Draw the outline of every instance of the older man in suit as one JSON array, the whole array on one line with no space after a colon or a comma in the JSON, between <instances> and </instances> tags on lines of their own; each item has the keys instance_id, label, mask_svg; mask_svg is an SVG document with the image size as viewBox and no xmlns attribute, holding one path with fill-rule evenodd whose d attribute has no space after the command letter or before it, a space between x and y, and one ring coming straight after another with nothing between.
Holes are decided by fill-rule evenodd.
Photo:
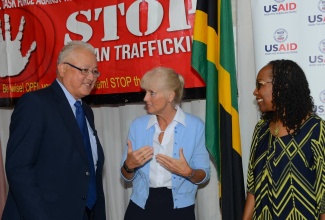
<instances>
[{"instance_id":1,"label":"older man in suit","mask_svg":"<svg viewBox=\"0 0 325 220\"><path fill-rule=\"evenodd\" d=\"M89 95L94 86L99 75L97 68L97 62L93 47L89 44L81 41L71 41L62 49L58 58L57 71L57 78L49 87L23 95L18 102L11 117L10 132L6 155L6 172L9 185L9 191L2 219L7 220L105 220L105 202L102 181L102 172L104 160L104 154L95 129L93 112L89 106L80 99ZM86 127L83 131L79 124L79 111Z\"/></svg>"}]
</instances>

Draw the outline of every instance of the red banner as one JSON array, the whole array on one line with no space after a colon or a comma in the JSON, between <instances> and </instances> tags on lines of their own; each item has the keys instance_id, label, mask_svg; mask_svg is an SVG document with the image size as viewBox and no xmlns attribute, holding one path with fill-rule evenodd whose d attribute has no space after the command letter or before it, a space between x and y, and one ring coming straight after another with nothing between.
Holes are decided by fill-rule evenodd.
<instances>
[{"instance_id":1,"label":"red banner","mask_svg":"<svg viewBox=\"0 0 325 220\"><path fill-rule=\"evenodd\" d=\"M122 1L106 0L86 1L78 0L74 1L52 0L2 0L0 7L1 30L0 35L0 83L1 89L0 98L19 98L23 93L43 88L51 84L56 76L57 57L64 44L72 40L80 40L91 43L95 48L98 62L98 68L101 74L92 94L115 94L141 91L139 85L140 79L145 72L156 66L169 66L185 77L185 88L204 87L204 83L198 74L192 69L190 65L193 27L196 0L128 0Z\"/></svg>"}]
</instances>

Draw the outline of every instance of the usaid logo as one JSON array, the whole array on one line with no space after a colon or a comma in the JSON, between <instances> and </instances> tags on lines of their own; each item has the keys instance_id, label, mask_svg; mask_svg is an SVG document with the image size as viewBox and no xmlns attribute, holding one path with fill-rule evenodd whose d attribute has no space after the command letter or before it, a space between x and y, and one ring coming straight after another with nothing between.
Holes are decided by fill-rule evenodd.
<instances>
[{"instance_id":1,"label":"usaid logo","mask_svg":"<svg viewBox=\"0 0 325 220\"><path fill-rule=\"evenodd\" d=\"M321 93L320 91L319 97L321 102L325 103L325 91L324 89Z\"/></svg>"},{"instance_id":2,"label":"usaid logo","mask_svg":"<svg viewBox=\"0 0 325 220\"><path fill-rule=\"evenodd\" d=\"M274 55L276 54L293 53L297 53L297 49L298 47L297 43L293 42L286 42L288 38L288 33L285 29L281 28L279 29L278 29L274 32L273 37L276 42L275 44L271 44L265 45L264 50L265 48L266 55L270 55L270 54Z\"/></svg>"},{"instance_id":3,"label":"usaid logo","mask_svg":"<svg viewBox=\"0 0 325 220\"><path fill-rule=\"evenodd\" d=\"M321 116L325 116L325 106L321 104L319 105L314 105L314 111L315 111L317 115ZM320 92L319 97L320 101L323 103L325 103L325 90L324 90Z\"/></svg>"},{"instance_id":4,"label":"usaid logo","mask_svg":"<svg viewBox=\"0 0 325 220\"><path fill-rule=\"evenodd\" d=\"M325 13L325 0L320 0L318 6L319 10L324 13Z\"/></svg>"},{"instance_id":5,"label":"usaid logo","mask_svg":"<svg viewBox=\"0 0 325 220\"><path fill-rule=\"evenodd\" d=\"M325 39L323 39L319 44L319 50L323 53L325 53Z\"/></svg>"},{"instance_id":6,"label":"usaid logo","mask_svg":"<svg viewBox=\"0 0 325 220\"><path fill-rule=\"evenodd\" d=\"M317 105L315 103L314 108L313 110L317 113L316 114L320 116L325 116L325 107L324 105L320 103L321 104ZM325 90L324 90L320 92L319 97L320 101L323 103L325 103Z\"/></svg>"},{"instance_id":7,"label":"usaid logo","mask_svg":"<svg viewBox=\"0 0 325 220\"><path fill-rule=\"evenodd\" d=\"M265 5L264 8L265 15L286 14L287 13L296 13L297 4L295 2L283 3L286 0L274 0L274 1L279 4Z\"/></svg>"},{"instance_id":8,"label":"usaid logo","mask_svg":"<svg viewBox=\"0 0 325 220\"><path fill-rule=\"evenodd\" d=\"M275 31L273 36L275 40L275 41L279 42L283 42L287 40L288 34L286 30L284 29L279 29Z\"/></svg>"},{"instance_id":9,"label":"usaid logo","mask_svg":"<svg viewBox=\"0 0 325 220\"><path fill-rule=\"evenodd\" d=\"M312 14L314 15L309 15L308 18L308 26L323 25L325 24L325 15L323 14ZM325 0L320 0L318 4L318 9L321 11L319 12L325 13Z\"/></svg>"},{"instance_id":10,"label":"usaid logo","mask_svg":"<svg viewBox=\"0 0 325 220\"><path fill-rule=\"evenodd\" d=\"M320 41L318 45L318 48L321 53L323 53L324 54L317 54L315 53L314 55L310 55L309 58L309 66L324 66L325 64L325 55L322 55L325 54L325 39L324 39ZM316 50L316 47L315 48Z\"/></svg>"}]
</instances>

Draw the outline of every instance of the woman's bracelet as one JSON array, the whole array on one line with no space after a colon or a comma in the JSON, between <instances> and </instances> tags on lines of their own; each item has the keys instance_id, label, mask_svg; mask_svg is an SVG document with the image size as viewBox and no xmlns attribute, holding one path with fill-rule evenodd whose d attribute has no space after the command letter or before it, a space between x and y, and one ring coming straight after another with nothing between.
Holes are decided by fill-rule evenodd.
<instances>
[{"instance_id":1,"label":"woman's bracelet","mask_svg":"<svg viewBox=\"0 0 325 220\"><path fill-rule=\"evenodd\" d=\"M195 172L195 169L192 169L192 172L190 176L189 176L185 178L190 179L194 176Z\"/></svg>"}]
</instances>

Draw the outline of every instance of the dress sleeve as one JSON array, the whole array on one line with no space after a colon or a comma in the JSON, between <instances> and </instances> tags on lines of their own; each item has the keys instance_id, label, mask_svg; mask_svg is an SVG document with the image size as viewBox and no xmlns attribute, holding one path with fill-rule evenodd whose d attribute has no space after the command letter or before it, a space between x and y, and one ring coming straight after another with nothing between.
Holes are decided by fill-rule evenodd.
<instances>
[{"instance_id":1,"label":"dress sleeve","mask_svg":"<svg viewBox=\"0 0 325 220\"><path fill-rule=\"evenodd\" d=\"M247 183L247 192L248 192L254 195L255 193L255 178L254 174L255 164L255 154L256 148L258 144L259 139L259 135L261 127L264 123L263 119L256 124L252 138L251 146L250 150L250 154L248 166Z\"/></svg>"},{"instance_id":2,"label":"dress sleeve","mask_svg":"<svg viewBox=\"0 0 325 220\"><path fill-rule=\"evenodd\" d=\"M312 140L311 145L311 146L313 153L316 169L316 179L315 183L316 189L316 194L317 210L319 210L319 213L325 213L325 177L324 179L325 173L325 121L321 119L320 124L319 135L319 139L317 140Z\"/></svg>"}]
</instances>

